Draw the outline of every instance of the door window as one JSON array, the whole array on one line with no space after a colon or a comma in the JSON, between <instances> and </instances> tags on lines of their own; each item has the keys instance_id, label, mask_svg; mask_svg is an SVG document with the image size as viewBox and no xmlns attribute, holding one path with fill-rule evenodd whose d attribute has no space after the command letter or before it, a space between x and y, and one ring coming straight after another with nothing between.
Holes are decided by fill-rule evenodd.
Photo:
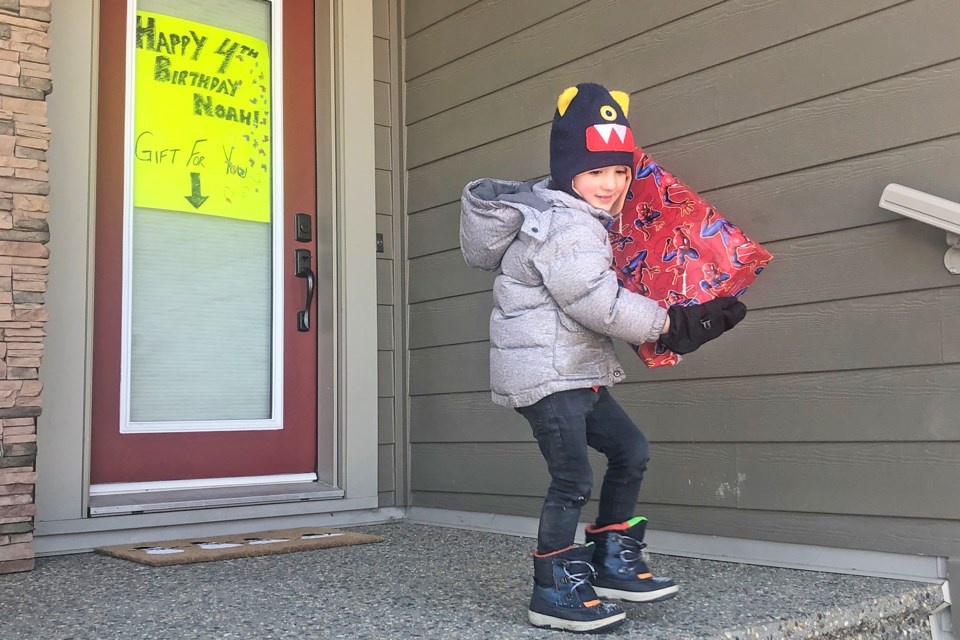
<instances>
[{"instance_id":1,"label":"door window","mask_svg":"<svg viewBox=\"0 0 960 640\"><path fill-rule=\"evenodd\" d=\"M124 330L121 382L121 433L281 428L282 322L278 316L282 303L275 257L281 254L282 239L273 211L282 211L282 191L271 188L276 167L274 133L280 125L271 79L271 4L262 0L199 3L185 0L139 0L135 16L132 79L127 112L132 114L130 188L125 209Z\"/></svg>"}]
</instances>

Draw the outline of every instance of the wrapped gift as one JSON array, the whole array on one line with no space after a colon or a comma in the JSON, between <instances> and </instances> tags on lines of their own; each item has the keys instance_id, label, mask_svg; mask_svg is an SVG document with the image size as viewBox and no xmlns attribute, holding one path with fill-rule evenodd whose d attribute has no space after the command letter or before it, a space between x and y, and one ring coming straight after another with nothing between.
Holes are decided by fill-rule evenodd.
<instances>
[{"instance_id":1,"label":"wrapped gift","mask_svg":"<svg viewBox=\"0 0 960 640\"><path fill-rule=\"evenodd\" d=\"M621 215L613 221L609 229L615 268L622 286L657 301L664 309L676 305L693 305L723 296L740 296L762 271L772 258L771 254L745 235L691 189L661 167L648 155L639 148L635 151L633 180ZM657 343L646 343L633 348L648 367L676 365L682 357L663 348Z\"/></svg>"}]
</instances>

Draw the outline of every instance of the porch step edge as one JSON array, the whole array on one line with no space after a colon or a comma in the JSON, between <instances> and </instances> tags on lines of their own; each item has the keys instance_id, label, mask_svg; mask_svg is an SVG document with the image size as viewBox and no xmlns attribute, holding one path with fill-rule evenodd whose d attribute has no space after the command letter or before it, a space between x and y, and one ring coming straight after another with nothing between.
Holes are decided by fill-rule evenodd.
<instances>
[{"instance_id":1,"label":"porch step edge","mask_svg":"<svg viewBox=\"0 0 960 640\"><path fill-rule=\"evenodd\" d=\"M919 584L915 588L899 594L877 598L846 607L838 607L804 617L792 618L725 631L710 640L731 640L737 638L749 638L753 640L798 640L812 638L819 640L858 640L867 638L881 640L927 640L933 637L929 618L944 601L942 586L934 584Z\"/></svg>"}]
</instances>

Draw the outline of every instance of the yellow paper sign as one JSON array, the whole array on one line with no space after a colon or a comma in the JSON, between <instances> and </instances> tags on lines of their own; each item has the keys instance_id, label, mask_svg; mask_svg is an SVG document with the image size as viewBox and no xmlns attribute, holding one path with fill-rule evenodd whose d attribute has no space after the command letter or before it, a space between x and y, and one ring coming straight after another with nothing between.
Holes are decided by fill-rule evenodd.
<instances>
[{"instance_id":1,"label":"yellow paper sign","mask_svg":"<svg viewBox=\"0 0 960 640\"><path fill-rule=\"evenodd\" d=\"M187 212L265 222L271 221L271 144L270 69L268 43L240 33L156 13L137 11L136 19L135 103L133 196L135 206Z\"/></svg>"}]
</instances>

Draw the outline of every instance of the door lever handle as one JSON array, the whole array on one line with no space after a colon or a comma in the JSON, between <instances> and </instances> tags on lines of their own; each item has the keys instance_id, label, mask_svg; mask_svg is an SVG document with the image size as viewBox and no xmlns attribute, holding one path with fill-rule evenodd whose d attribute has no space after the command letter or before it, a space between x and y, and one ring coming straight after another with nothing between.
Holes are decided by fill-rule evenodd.
<instances>
[{"instance_id":1,"label":"door lever handle","mask_svg":"<svg viewBox=\"0 0 960 640\"><path fill-rule=\"evenodd\" d=\"M307 282L307 292L305 305L304 309L297 312L297 330L300 332L307 332L310 328L310 312L315 292L316 278L311 266L311 252L306 249L295 249L295 260L294 275L298 278L306 278Z\"/></svg>"}]
</instances>

